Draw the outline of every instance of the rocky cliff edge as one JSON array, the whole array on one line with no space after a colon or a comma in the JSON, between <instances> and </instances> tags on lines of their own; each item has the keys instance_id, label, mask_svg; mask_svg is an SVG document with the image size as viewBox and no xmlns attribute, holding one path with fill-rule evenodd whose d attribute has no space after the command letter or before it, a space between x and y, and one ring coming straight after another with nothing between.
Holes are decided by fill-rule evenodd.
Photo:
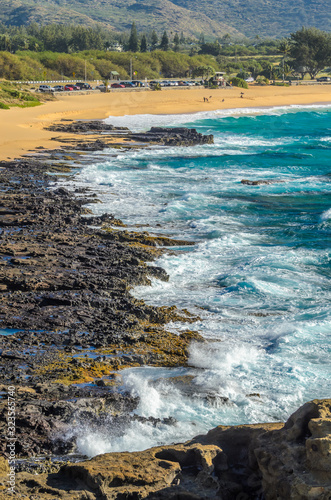
<instances>
[{"instance_id":1,"label":"rocky cliff edge","mask_svg":"<svg viewBox=\"0 0 331 500\"><path fill-rule=\"evenodd\" d=\"M282 500L331 500L331 399L309 401L298 409L285 424L276 423L234 426L220 426L185 443L152 448L142 452L111 453L97 456L90 460L63 466L58 473L35 475L24 472L16 474L15 495L19 498L34 500L44 499L69 500L138 500L143 499L192 500L214 498L225 500L247 500L251 499ZM0 483L3 489L0 498L9 498L5 488L8 470L6 460L0 458Z\"/></svg>"}]
</instances>

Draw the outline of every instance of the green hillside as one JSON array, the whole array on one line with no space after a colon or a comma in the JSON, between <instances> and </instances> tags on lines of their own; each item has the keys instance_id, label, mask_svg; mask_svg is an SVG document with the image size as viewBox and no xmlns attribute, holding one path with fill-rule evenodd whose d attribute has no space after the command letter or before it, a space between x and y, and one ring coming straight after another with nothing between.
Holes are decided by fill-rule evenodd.
<instances>
[{"instance_id":1,"label":"green hillside","mask_svg":"<svg viewBox=\"0 0 331 500\"><path fill-rule=\"evenodd\" d=\"M92 26L98 23L112 28L121 32L129 30L134 19L140 31L155 30L160 33L164 30L176 32L183 32L185 36L189 35L194 36L198 35L202 32L215 36L222 36L225 32L234 35L242 35L239 31L225 23L214 20L199 12L195 12L175 4L168 0L146 0L142 1L130 0L126 1L120 0L48 0L47 2L38 0L1 0L0 21L8 25L24 25L32 22L43 23L60 23L81 24Z\"/></svg>"},{"instance_id":2,"label":"green hillside","mask_svg":"<svg viewBox=\"0 0 331 500\"><path fill-rule=\"evenodd\" d=\"M117 31L127 31L134 19L140 31L149 31L154 29L159 33L165 30L197 36L203 33L207 37L222 36L227 33L233 35L282 37L304 26L314 26L326 31L331 31L328 2L320 0L168 0L31 0L1 0L0 21L8 25L24 25L32 22L43 23L62 23L81 24L92 26L98 23L109 27Z\"/></svg>"},{"instance_id":3,"label":"green hillside","mask_svg":"<svg viewBox=\"0 0 331 500\"><path fill-rule=\"evenodd\" d=\"M221 20L249 36L286 36L304 26L313 26L325 31L331 31L330 1L321 0L173 0L174 4L194 10L199 10L216 20Z\"/></svg>"}]
</instances>

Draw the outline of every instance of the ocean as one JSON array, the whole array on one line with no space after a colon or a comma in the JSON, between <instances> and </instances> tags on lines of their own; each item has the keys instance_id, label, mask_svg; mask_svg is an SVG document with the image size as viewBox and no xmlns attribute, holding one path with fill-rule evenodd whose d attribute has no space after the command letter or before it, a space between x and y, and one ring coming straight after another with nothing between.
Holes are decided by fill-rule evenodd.
<instances>
[{"instance_id":1,"label":"ocean","mask_svg":"<svg viewBox=\"0 0 331 500\"><path fill-rule=\"evenodd\" d=\"M190 147L152 147L124 152L111 148L103 156L91 154L90 160L75 178L74 185L88 186L97 192L104 204L90 206L98 215L106 211L121 219L132 229L196 242L192 247L175 247L176 252L165 254L154 263L164 268L170 276L169 283L153 279L151 287L136 287L133 295L153 305L175 305L198 315L200 319L192 325L171 322L166 328L178 333L189 328L200 332L209 342L190 345L189 367L171 368L140 367L122 371L123 389L141 398L135 413L142 417L173 418L171 424L140 419L119 429L112 425L112 420L97 433L86 427L78 439L79 450L89 456L110 451L134 451L165 443L184 441L215 426L264 422L283 421L303 403L312 399L330 397L330 358L331 312L330 301L331 187L331 106L315 105L257 109L226 110L185 115L147 115L111 117L105 121L116 126L126 126L135 131L145 130L152 126L186 126L214 136L215 144ZM264 182L253 185L242 180Z\"/></svg>"}]
</instances>

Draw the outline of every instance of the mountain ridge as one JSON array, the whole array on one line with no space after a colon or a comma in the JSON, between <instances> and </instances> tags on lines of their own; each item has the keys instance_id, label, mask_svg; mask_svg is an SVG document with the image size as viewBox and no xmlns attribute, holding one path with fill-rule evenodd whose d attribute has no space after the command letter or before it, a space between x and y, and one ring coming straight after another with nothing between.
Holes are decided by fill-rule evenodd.
<instances>
[{"instance_id":1,"label":"mountain ridge","mask_svg":"<svg viewBox=\"0 0 331 500\"><path fill-rule=\"evenodd\" d=\"M202 32L207 37L220 37L226 34L236 37L243 36L254 36L282 38L304 26L313 26L326 31L331 31L331 27L328 3L322 0L252 0L104 0L28 0L1 0L0 21L8 25L23 25L35 22L42 24L56 23L61 24L82 24L89 26L100 24L119 32L128 31L134 20L140 32L155 30L160 33L165 30L179 33L183 32L185 36L199 36Z\"/></svg>"}]
</instances>

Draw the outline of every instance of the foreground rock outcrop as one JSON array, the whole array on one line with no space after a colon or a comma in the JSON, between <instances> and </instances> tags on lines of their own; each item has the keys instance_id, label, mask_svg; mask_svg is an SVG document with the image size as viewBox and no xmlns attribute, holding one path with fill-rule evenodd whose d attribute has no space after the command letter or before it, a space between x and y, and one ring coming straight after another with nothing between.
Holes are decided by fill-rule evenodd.
<instances>
[{"instance_id":1,"label":"foreground rock outcrop","mask_svg":"<svg viewBox=\"0 0 331 500\"><path fill-rule=\"evenodd\" d=\"M262 477L262 488L267 500L286 499L306 499L331 500L331 399L319 401L317 400L307 403L296 411L288 420L281 431L259 436L258 446L254 451Z\"/></svg>"},{"instance_id":2,"label":"foreground rock outcrop","mask_svg":"<svg viewBox=\"0 0 331 500\"><path fill-rule=\"evenodd\" d=\"M23 473L16 474L16 495L31 500L44 499L83 500L130 500L134 499L165 500L200 500L212 498L226 500L314 500L331 500L331 399L325 400L315 400L305 404L292 415L285 424L278 423L235 426L231 427L220 426L183 444L158 447L141 452L104 454L87 461L63 466L58 473L35 475ZM4 463L0 471L4 482L6 468Z\"/></svg>"}]
</instances>

